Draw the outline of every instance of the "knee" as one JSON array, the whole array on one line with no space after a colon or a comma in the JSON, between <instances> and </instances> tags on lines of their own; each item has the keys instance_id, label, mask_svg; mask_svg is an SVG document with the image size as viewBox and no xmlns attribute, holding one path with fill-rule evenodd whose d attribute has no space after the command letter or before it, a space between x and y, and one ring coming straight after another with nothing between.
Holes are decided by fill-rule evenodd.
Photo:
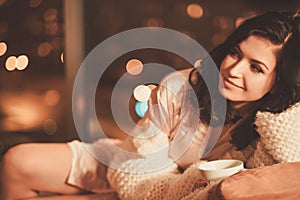
<instances>
[{"instance_id":1,"label":"knee","mask_svg":"<svg viewBox=\"0 0 300 200\"><path fill-rule=\"evenodd\" d=\"M30 148L30 144L21 144L10 148L5 154L1 161L0 170L1 183L3 181L7 181L7 179L17 179L25 175L29 171L29 167L33 165L32 160L27 149Z\"/></svg>"},{"instance_id":2,"label":"knee","mask_svg":"<svg viewBox=\"0 0 300 200\"><path fill-rule=\"evenodd\" d=\"M34 170L30 169L34 164L34 157L31 150L31 144L21 144L10 148L3 157L0 164L0 199L18 199L26 197L32 197L37 194L28 188L28 184L31 180L30 176Z\"/></svg>"}]
</instances>

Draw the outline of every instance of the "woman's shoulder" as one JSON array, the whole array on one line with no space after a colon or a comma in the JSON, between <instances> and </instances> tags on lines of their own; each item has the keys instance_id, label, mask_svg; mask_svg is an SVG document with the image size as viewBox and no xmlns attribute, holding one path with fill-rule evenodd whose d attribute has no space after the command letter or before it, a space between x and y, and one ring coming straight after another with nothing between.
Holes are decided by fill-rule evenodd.
<instances>
[{"instance_id":1,"label":"woman's shoulder","mask_svg":"<svg viewBox=\"0 0 300 200\"><path fill-rule=\"evenodd\" d=\"M171 72L163 77L159 85L160 91L162 92L166 92L174 94L172 95L177 95L181 94L184 95L186 91L190 88L189 75L193 68L188 68L186 69L178 70Z\"/></svg>"},{"instance_id":2,"label":"woman's shoulder","mask_svg":"<svg viewBox=\"0 0 300 200\"><path fill-rule=\"evenodd\" d=\"M195 68L187 68L185 69L177 70L170 73L163 77L162 81L161 81L160 85L164 86L170 89L178 89L184 87L188 85L190 85L189 78L191 71Z\"/></svg>"},{"instance_id":3,"label":"woman's shoulder","mask_svg":"<svg viewBox=\"0 0 300 200\"><path fill-rule=\"evenodd\" d=\"M194 68L186 68L184 69L176 70L169 73L165 76L164 76L163 80L174 80L181 79L183 78L188 80L189 79L189 75Z\"/></svg>"}]
</instances>

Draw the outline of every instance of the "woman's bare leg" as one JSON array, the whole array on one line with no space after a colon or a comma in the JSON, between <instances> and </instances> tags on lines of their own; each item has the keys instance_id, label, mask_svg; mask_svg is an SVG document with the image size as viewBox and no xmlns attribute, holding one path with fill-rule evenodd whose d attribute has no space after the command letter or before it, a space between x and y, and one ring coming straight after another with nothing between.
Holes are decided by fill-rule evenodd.
<instances>
[{"instance_id":1,"label":"woman's bare leg","mask_svg":"<svg viewBox=\"0 0 300 200\"><path fill-rule=\"evenodd\" d=\"M0 200L9 200L33 197L37 196L37 191L41 191L64 194L69 194L69 195L82 193L83 191L75 187L66 184L66 180L71 166L72 154L69 146L65 143L34 143L30 144L24 144L18 145L10 149L4 156L1 162L0 169Z\"/></svg>"}]
</instances>

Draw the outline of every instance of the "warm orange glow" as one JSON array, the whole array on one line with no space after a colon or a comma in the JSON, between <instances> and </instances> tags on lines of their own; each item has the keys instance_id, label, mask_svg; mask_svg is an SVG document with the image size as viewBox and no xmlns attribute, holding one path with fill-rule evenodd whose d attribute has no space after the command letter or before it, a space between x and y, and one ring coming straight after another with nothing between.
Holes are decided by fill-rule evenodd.
<instances>
[{"instance_id":1,"label":"warm orange glow","mask_svg":"<svg viewBox=\"0 0 300 200\"><path fill-rule=\"evenodd\" d=\"M49 55L52 49L52 46L47 42L43 42L45 43L41 43L38 47L38 48L37 52L40 57L45 57Z\"/></svg>"},{"instance_id":2,"label":"warm orange glow","mask_svg":"<svg viewBox=\"0 0 300 200\"><path fill-rule=\"evenodd\" d=\"M4 42L0 42L0 56L4 55L7 51L7 44Z\"/></svg>"},{"instance_id":3,"label":"warm orange glow","mask_svg":"<svg viewBox=\"0 0 300 200\"><path fill-rule=\"evenodd\" d=\"M51 21L55 21L57 18L58 13L57 9L51 8L52 9L48 9L45 13L44 16L44 20L47 22Z\"/></svg>"},{"instance_id":4,"label":"warm orange glow","mask_svg":"<svg viewBox=\"0 0 300 200\"><path fill-rule=\"evenodd\" d=\"M28 66L29 60L27 56L26 55L22 55L18 57L16 61L16 68L19 70L23 70Z\"/></svg>"},{"instance_id":5,"label":"warm orange glow","mask_svg":"<svg viewBox=\"0 0 300 200\"><path fill-rule=\"evenodd\" d=\"M133 75L137 75L141 73L143 69L143 64L140 60L136 59L132 59L128 61L126 65L126 69L129 74Z\"/></svg>"},{"instance_id":6,"label":"warm orange glow","mask_svg":"<svg viewBox=\"0 0 300 200\"><path fill-rule=\"evenodd\" d=\"M4 4L5 2L6 4L6 0L0 0L0 6Z\"/></svg>"},{"instance_id":7,"label":"warm orange glow","mask_svg":"<svg viewBox=\"0 0 300 200\"><path fill-rule=\"evenodd\" d=\"M45 33L48 35L56 35L59 31L59 26L57 22L48 22L45 26Z\"/></svg>"},{"instance_id":8,"label":"warm orange glow","mask_svg":"<svg viewBox=\"0 0 300 200\"><path fill-rule=\"evenodd\" d=\"M154 17L152 18L147 19L146 24L145 22L146 26L151 27L163 27L164 25L164 23L162 19L160 18L155 17L154 19Z\"/></svg>"},{"instance_id":9,"label":"warm orange glow","mask_svg":"<svg viewBox=\"0 0 300 200\"><path fill-rule=\"evenodd\" d=\"M29 3L29 7L34 8L38 7L40 5L42 1L43 0L30 0Z\"/></svg>"},{"instance_id":10,"label":"warm orange glow","mask_svg":"<svg viewBox=\"0 0 300 200\"><path fill-rule=\"evenodd\" d=\"M45 100L46 104L50 106L54 106L58 104L60 100L60 95L58 91L54 90L48 90L45 95Z\"/></svg>"},{"instance_id":11,"label":"warm orange glow","mask_svg":"<svg viewBox=\"0 0 300 200\"><path fill-rule=\"evenodd\" d=\"M193 4L189 4L187 7L187 14L192 18L201 18L203 15L203 8L198 4L197 4L191 3Z\"/></svg>"},{"instance_id":12,"label":"warm orange glow","mask_svg":"<svg viewBox=\"0 0 300 200\"><path fill-rule=\"evenodd\" d=\"M5 66L8 71L12 71L16 69L16 64L17 58L15 56L12 56L8 57L5 63Z\"/></svg>"},{"instance_id":13,"label":"warm orange glow","mask_svg":"<svg viewBox=\"0 0 300 200\"><path fill-rule=\"evenodd\" d=\"M3 120L3 130L9 131L26 130L36 129L36 128L41 126L44 120L49 116L50 110L45 108L41 103L40 105L41 100L40 96L34 94L29 92L24 93L12 94L3 94L1 100L1 105L3 105L2 111L6 116Z\"/></svg>"},{"instance_id":14,"label":"warm orange glow","mask_svg":"<svg viewBox=\"0 0 300 200\"><path fill-rule=\"evenodd\" d=\"M133 94L134 98L138 101L143 101L141 102L147 101L150 97L151 93L151 89L147 86L144 85L140 85L138 86L134 89Z\"/></svg>"},{"instance_id":15,"label":"warm orange glow","mask_svg":"<svg viewBox=\"0 0 300 200\"><path fill-rule=\"evenodd\" d=\"M234 28L234 21L231 17L227 16L215 16L213 19L213 23L215 27L219 30L223 32L225 31L227 32L231 32Z\"/></svg>"}]
</instances>

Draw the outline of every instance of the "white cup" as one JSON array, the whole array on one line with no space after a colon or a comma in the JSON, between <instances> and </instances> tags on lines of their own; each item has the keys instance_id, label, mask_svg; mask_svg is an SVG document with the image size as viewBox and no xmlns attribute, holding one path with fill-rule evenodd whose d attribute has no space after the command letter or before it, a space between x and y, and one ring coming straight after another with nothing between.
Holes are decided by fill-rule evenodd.
<instances>
[{"instance_id":1,"label":"white cup","mask_svg":"<svg viewBox=\"0 0 300 200\"><path fill-rule=\"evenodd\" d=\"M210 181L214 181L221 180L230 176L240 171L244 170L244 165L242 161L233 159L228 159L224 160L217 160L206 162L200 163L199 168L202 172L205 178Z\"/></svg>"}]
</instances>

